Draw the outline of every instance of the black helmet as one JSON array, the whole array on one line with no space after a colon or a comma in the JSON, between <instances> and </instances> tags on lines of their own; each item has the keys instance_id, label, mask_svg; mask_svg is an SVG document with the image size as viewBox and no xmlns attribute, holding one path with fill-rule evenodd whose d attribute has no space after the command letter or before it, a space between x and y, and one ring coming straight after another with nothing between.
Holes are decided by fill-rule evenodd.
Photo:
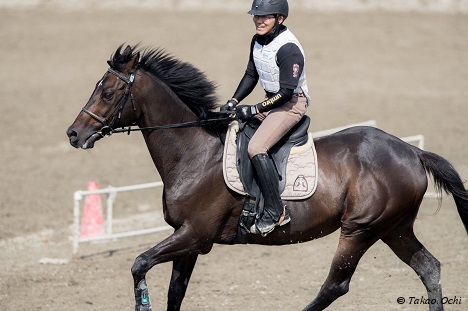
<instances>
[{"instance_id":1,"label":"black helmet","mask_svg":"<svg viewBox=\"0 0 468 311\"><path fill-rule=\"evenodd\" d=\"M286 18L288 15L289 9L287 0L254 0L251 9L247 14L256 15L260 15L277 14L282 15Z\"/></svg>"}]
</instances>

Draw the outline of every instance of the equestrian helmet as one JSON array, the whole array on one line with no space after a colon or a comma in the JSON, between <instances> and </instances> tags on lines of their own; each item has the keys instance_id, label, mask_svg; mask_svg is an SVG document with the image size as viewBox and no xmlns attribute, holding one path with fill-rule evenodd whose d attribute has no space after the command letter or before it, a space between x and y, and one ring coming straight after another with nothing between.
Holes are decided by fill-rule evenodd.
<instances>
[{"instance_id":1,"label":"equestrian helmet","mask_svg":"<svg viewBox=\"0 0 468 311\"><path fill-rule=\"evenodd\" d=\"M288 0L254 0L251 9L247 14L256 15L261 15L278 14L283 16L287 19L289 11Z\"/></svg>"}]
</instances>

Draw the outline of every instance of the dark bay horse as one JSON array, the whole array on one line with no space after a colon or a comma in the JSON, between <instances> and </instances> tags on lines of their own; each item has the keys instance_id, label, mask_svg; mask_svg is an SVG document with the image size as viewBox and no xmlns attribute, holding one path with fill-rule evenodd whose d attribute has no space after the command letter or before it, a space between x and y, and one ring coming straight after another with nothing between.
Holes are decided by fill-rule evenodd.
<instances>
[{"instance_id":1,"label":"dark bay horse","mask_svg":"<svg viewBox=\"0 0 468 311\"><path fill-rule=\"evenodd\" d=\"M142 132L151 156L164 184L163 205L165 221L175 229L173 234L137 257L131 270L134 280L136 307L138 311L151 310L145 276L155 264L172 261L173 265L169 289L167 310L180 310L198 255L209 253L214 243L227 244L238 244L237 227L244 198L228 189L224 182L222 168L223 143L218 134L227 127L219 122L199 122L213 117L216 106L215 87L198 69L157 49L137 49L129 46L125 49L118 48L109 61L110 68L98 82L91 97L67 131L71 145L77 148L92 148L96 141L113 132L118 127L137 125ZM418 149L378 129L369 127L355 127L315 140L319 166L318 186L315 194L307 200L286 202L292 218L291 223L276 229L266 237L250 235L247 243L269 245L282 245L304 242L319 238L341 229L339 243L328 275L316 298L303 310L322 310L348 291L351 278L361 257L379 239L388 245L398 257L415 271L426 287L431 310L443 310L440 281L440 263L418 240L413 231L413 225L428 184L427 172L433 176L437 189L452 194L462 221L468 233L468 194L459 175L448 161L435 154ZM194 124L201 126L187 127Z\"/></svg>"}]
</instances>

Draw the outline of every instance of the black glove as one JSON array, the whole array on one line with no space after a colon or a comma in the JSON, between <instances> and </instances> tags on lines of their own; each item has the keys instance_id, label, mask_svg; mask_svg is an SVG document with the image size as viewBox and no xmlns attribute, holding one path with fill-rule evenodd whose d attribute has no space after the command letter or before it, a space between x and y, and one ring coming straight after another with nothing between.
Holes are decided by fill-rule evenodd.
<instances>
[{"instance_id":1,"label":"black glove","mask_svg":"<svg viewBox=\"0 0 468 311\"><path fill-rule=\"evenodd\" d=\"M256 106L244 105L240 105L236 107L236 118L240 120L246 120L251 118L257 114L257 111Z\"/></svg>"},{"instance_id":2,"label":"black glove","mask_svg":"<svg viewBox=\"0 0 468 311\"><path fill-rule=\"evenodd\" d=\"M238 103L235 101L231 99L232 100L228 100L226 104L222 106L221 105L220 112L234 112L236 107Z\"/></svg>"}]
</instances>

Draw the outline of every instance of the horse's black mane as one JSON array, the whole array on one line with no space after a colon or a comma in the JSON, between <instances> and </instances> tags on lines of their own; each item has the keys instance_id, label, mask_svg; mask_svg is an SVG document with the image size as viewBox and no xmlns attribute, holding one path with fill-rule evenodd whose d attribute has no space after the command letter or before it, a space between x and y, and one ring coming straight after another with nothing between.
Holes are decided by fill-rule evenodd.
<instances>
[{"instance_id":1,"label":"horse's black mane","mask_svg":"<svg viewBox=\"0 0 468 311\"><path fill-rule=\"evenodd\" d=\"M108 62L111 67L118 71L122 71L127 63L136 57L141 55L138 66L142 69L159 79L167 85L181 101L187 105L197 116L201 120L215 117L214 109L218 106L218 99L215 93L216 89L215 83L207 79L205 74L191 64L178 60L160 48L149 48L139 49L138 45L133 47L128 46L121 52L123 46L121 44ZM220 124L213 126L206 125L205 127L212 130L217 130Z\"/></svg>"}]
</instances>

